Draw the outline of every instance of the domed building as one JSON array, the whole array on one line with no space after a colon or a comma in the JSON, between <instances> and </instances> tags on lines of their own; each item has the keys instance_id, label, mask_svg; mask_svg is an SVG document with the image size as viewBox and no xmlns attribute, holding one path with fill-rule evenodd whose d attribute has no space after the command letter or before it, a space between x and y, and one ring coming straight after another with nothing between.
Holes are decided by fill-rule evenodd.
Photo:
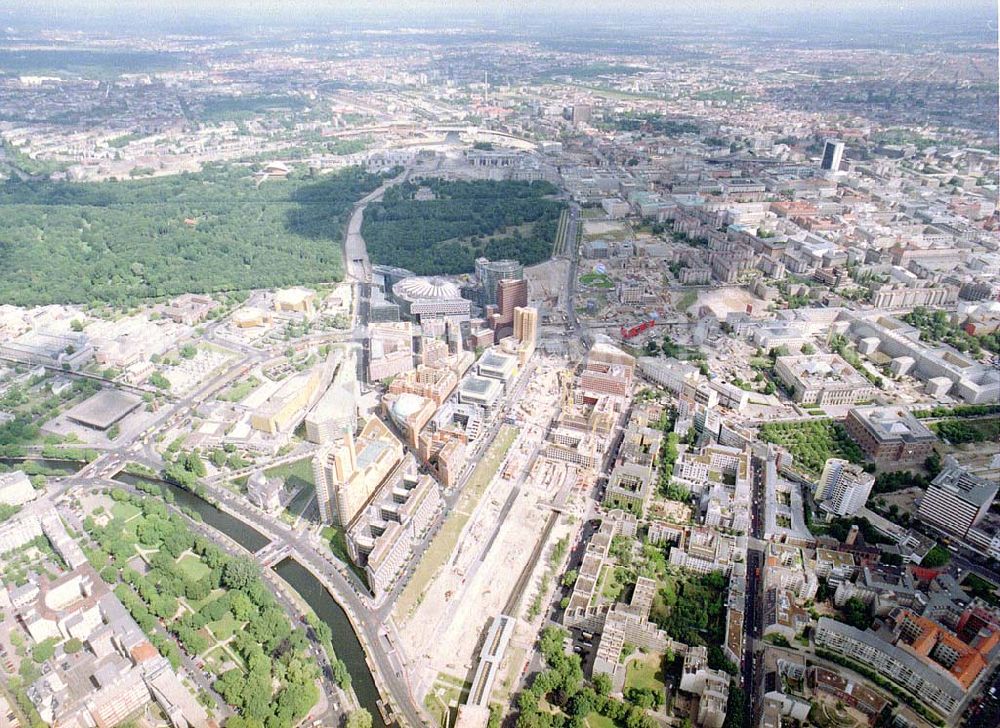
<instances>
[{"instance_id":1,"label":"domed building","mask_svg":"<svg viewBox=\"0 0 1000 728\"><path fill-rule=\"evenodd\" d=\"M408 418L420 410L425 400L418 395L410 393L402 393L392 404L389 410L393 420L401 429L406 427Z\"/></svg>"},{"instance_id":2,"label":"domed building","mask_svg":"<svg viewBox=\"0 0 1000 728\"><path fill-rule=\"evenodd\" d=\"M408 445L412 448L416 448L419 433L431 418L438 406L431 400L416 394L405 392L395 396L389 395L383 399L383 407L396 426L403 435Z\"/></svg>"},{"instance_id":3,"label":"domed building","mask_svg":"<svg viewBox=\"0 0 1000 728\"><path fill-rule=\"evenodd\" d=\"M457 285L443 278L437 277L419 277L415 276L398 281L392 286L393 297L400 307L400 313L413 318L443 316L455 316L468 317L471 310L471 302L463 298Z\"/></svg>"}]
</instances>

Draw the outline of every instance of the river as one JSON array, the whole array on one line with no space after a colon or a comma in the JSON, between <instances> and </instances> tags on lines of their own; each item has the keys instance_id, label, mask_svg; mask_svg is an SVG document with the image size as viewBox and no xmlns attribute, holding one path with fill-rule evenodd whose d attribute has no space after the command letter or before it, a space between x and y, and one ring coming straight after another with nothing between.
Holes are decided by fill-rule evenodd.
<instances>
[{"instance_id":1,"label":"river","mask_svg":"<svg viewBox=\"0 0 1000 728\"><path fill-rule=\"evenodd\" d=\"M337 656L345 663L352 679L352 686L360 704L372 714L374 728L387 728L375 704L380 696L366 661L364 650L344 610L316 578L304 567L289 557L279 563L273 570L296 591L322 621L330 627ZM170 490L178 506L187 507L198 513L206 524L224 534L251 552L256 552L269 543L269 539L248 525L185 489L157 478L137 476L120 472L114 479L132 485L142 481L150 482Z\"/></svg>"}]
</instances>

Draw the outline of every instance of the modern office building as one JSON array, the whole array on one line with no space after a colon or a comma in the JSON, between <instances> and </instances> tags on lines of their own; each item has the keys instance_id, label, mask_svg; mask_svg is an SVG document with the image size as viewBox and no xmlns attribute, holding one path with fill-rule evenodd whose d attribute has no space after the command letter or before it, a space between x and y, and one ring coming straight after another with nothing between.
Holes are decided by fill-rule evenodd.
<instances>
[{"instance_id":1,"label":"modern office building","mask_svg":"<svg viewBox=\"0 0 1000 728\"><path fill-rule=\"evenodd\" d=\"M357 382L334 382L321 397L305 417L305 440L318 444L325 444L331 442L344 432L355 430L358 419L357 405L358 393Z\"/></svg>"},{"instance_id":2,"label":"modern office building","mask_svg":"<svg viewBox=\"0 0 1000 728\"><path fill-rule=\"evenodd\" d=\"M834 172L839 171L843 156L845 146L843 141L828 139L825 143L821 162L820 166L822 170Z\"/></svg>"},{"instance_id":3,"label":"modern office building","mask_svg":"<svg viewBox=\"0 0 1000 728\"><path fill-rule=\"evenodd\" d=\"M86 333L68 333L34 329L15 338L3 342L0 346L0 356L29 364L41 365L53 368L63 368L76 371L85 366L95 356L95 350Z\"/></svg>"},{"instance_id":4,"label":"modern office building","mask_svg":"<svg viewBox=\"0 0 1000 728\"><path fill-rule=\"evenodd\" d=\"M497 348L493 348L486 352L477 363L477 374L482 377L499 380L503 383L504 391L508 391L516 379L518 372L518 360L516 356L506 354Z\"/></svg>"},{"instance_id":5,"label":"modern office building","mask_svg":"<svg viewBox=\"0 0 1000 728\"><path fill-rule=\"evenodd\" d=\"M459 388L459 401L463 404L474 404L483 407L487 413L492 413L500 400L504 390L504 385L501 380L474 375L470 375L464 379Z\"/></svg>"},{"instance_id":6,"label":"modern office building","mask_svg":"<svg viewBox=\"0 0 1000 728\"><path fill-rule=\"evenodd\" d=\"M624 397L631 386L636 359L611 344L598 342L590 349L584 369L580 377L580 388L588 393L607 394Z\"/></svg>"},{"instance_id":7,"label":"modern office building","mask_svg":"<svg viewBox=\"0 0 1000 728\"><path fill-rule=\"evenodd\" d=\"M952 460L930 483L921 500L918 511L919 517L926 522L948 532L962 537L985 516L998 492L998 484L973 475Z\"/></svg>"},{"instance_id":8,"label":"modern office building","mask_svg":"<svg viewBox=\"0 0 1000 728\"><path fill-rule=\"evenodd\" d=\"M831 458L826 461L823 472L815 489L815 500L820 503L822 508L828 512L840 517L852 515L865 506L874 482L874 476L859 466L843 459Z\"/></svg>"},{"instance_id":9,"label":"modern office building","mask_svg":"<svg viewBox=\"0 0 1000 728\"><path fill-rule=\"evenodd\" d=\"M517 260L503 260L491 261L485 258L480 258L475 261L475 274L483 288L481 302L483 306L496 305L498 300L498 285L501 280L522 280L524 275L523 267Z\"/></svg>"},{"instance_id":10,"label":"modern office building","mask_svg":"<svg viewBox=\"0 0 1000 728\"><path fill-rule=\"evenodd\" d=\"M273 435L279 432L286 432L294 429L302 419L320 388L327 385L330 380L323 368L318 366L310 370L301 372L283 381L276 391L260 406L251 413L251 425L253 429Z\"/></svg>"},{"instance_id":11,"label":"modern office building","mask_svg":"<svg viewBox=\"0 0 1000 728\"><path fill-rule=\"evenodd\" d=\"M937 437L924 424L905 408L899 407L868 406L852 408L848 413L845 423L845 428L851 437L880 469L893 469L920 466L933 452Z\"/></svg>"},{"instance_id":12,"label":"modern office building","mask_svg":"<svg viewBox=\"0 0 1000 728\"><path fill-rule=\"evenodd\" d=\"M417 275L409 270L398 267L385 265L374 265L372 268L372 281L373 287L379 289L387 295L390 295L395 284L404 279Z\"/></svg>"},{"instance_id":13,"label":"modern office building","mask_svg":"<svg viewBox=\"0 0 1000 728\"><path fill-rule=\"evenodd\" d=\"M514 313L516 308L527 306L528 298L528 288L526 280L501 280L497 285L497 299L496 310L489 313L488 320L490 328L494 330L496 342L507 336L511 335L513 329Z\"/></svg>"},{"instance_id":14,"label":"modern office building","mask_svg":"<svg viewBox=\"0 0 1000 728\"><path fill-rule=\"evenodd\" d=\"M569 118L574 124L581 123L589 123L592 115L592 106L588 104L575 104L569 108L568 114Z\"/></svg>"},{"instance_id":15,"label":"modern office building","mask_svg":"<svg viewBox=\"0 0 1000 728\"><path fill-rule=\"evenodd\" d=\"M433 415L438 406L433 400L410 392L405 392L397 395L388 395L383 398L383 407L410 447L416 449L418 444L418 437L420 432Z\"/></svg>"},{"instance_id":16,"label":"modern office building","mask_svg":"<svg viewBox=\"0 0 1000 728\"><path fill-rule=\"evenodd\" d=\"M356 440L350 433L346 433L335 442L322 447L313 458L312 466L318 505L322 519L326 522L344 527L349 525L361 509L383 482L403 459L403 448L400 442L377 417L371 417Z\"/></svg>"},{"instance_id":17,"label":"modern office building","mask_svg":"<svg viewBox=\"0 0 1000 728\"><path fill-rule=\"evenodd\" d=\"M382 322L369 325L368 364L367 374L369 382L377 382L413 370L415 365L413 352L414 328L410 322Z\"/></svg>"},{"instance_id":18,"label":"modern office building","mask_svg":"<svg viewBox=\"0 0 1000 728\"><path fill-rule=\"evenodd\" d=\"M635 463L626 463L613 468L605 493L603 502L607 508L619 508L632 513L640 518L644 517L647 504L653 493L654 473L653 468Z\"/></svg>"}]
</instances>

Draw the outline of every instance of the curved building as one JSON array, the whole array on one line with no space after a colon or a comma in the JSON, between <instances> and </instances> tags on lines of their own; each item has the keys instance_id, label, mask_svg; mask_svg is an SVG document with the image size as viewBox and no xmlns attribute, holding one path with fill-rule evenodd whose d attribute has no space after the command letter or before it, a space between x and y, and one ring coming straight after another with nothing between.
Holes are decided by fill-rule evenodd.
<instances>
[{"instance_id":1,"label":"curved building","mask_svg":"<svg viewBox=\"0 0 1000 728\"><path fill-rule=\"evenodd\" d=\"M399 303L401 313L407 316L418 318L424 316L470 316L471 302L461 297L461 293L457 285L445 279L436 277L415 277L399 280L392 288L393 298Z\"/></svg>"},{"instance_id":2,"label":"curved building","mask_svg":"<svg viewBox=\"0 0 1000 728\"><path fill-rule=\"evenodd\" d=\"M483 286L482 305L498 305L498 285L501 280L522 280L524 276L523 265L518 261L509 259L493 261L481 257L475 261L475 275Z\"/></svg>"}]
</instances>

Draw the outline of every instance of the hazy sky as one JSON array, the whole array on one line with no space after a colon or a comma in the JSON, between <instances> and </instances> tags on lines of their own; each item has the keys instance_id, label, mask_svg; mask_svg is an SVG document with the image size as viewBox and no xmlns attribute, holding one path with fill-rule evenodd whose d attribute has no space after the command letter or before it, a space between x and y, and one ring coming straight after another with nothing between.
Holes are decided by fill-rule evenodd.
<instances>
[{"instance_id":1,"label":"hazy sky","mask_svg":"<svg viewBox=\"0 0 1000 728\"><path fill-rule=\"evenodd\" d=\"M282 25L354 18L415 22L477 19L506 25L554 14L610 21L639 14L663 18L696 17L709 21L738 23L744 19L762 22L783 17L809 15L854 20L863 18L908 21L931 16L955 19L972 16L982 23L996 20L997 0L795 0L0 0L0 23L21 22L71 24L118 23L125 25L166 22L189 24L200 21L236 25L245 23Z\"/></svg>"}]
</instances>

